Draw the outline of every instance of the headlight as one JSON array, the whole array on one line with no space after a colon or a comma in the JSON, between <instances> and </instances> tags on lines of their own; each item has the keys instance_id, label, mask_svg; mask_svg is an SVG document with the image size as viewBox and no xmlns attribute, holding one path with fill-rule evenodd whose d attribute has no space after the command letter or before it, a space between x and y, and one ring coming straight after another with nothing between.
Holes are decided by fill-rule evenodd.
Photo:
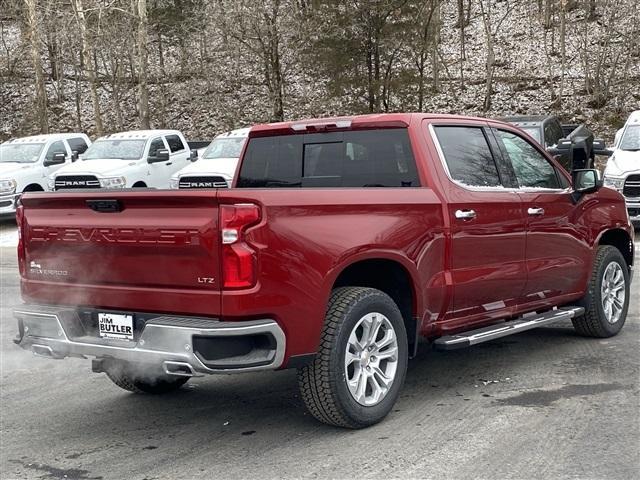
<instances>
[{"instance_id":1,"label":"headlight","mask_svg":"<svg viewBox=\"0 0 640 480\"><path fill-rule=\"evenodd\" d=\"M179 178L171 178L169 184L169 188L172 189L178 189L179 187Z\"/></svg>"},{"instance_id":2,"label":"headlight","mask_svg":"<svg viewBox=\"0 0 640 480\"><path fill-rule=\"evenodd\" d=\"M124 188L126 184L126 177L112 177L110 178L103 178L99 179L100 185L103 188Z\"/></svg>"},{"instance_id":3,"label":"headlight","mask_svg":"<svg viewBox=\"0 0 640 480\"><path fill-rule=\"evenodd\" d=\"M620 191L623 189L625 180L624 178L618 178L609 176L605 176L604 179L604 186Z\"/></svg>"},{"instance_id":4,"label":"headlight","mask_svg":"<svg viewBox=\"0 0 640 480\"><path fill-rule=\"evenodd\" d=\"M51 177L48 177L47 185L49 191L55 191L55 177L53 176L49 176Z\"/></svg>"},{"instance_id":5,"label":"headlight","mask_svg":"<svg viewBox=\"0 0 640 480\"><path fill-rule=\"evenodd\" d=\"M17 184L16 180L12 179L7 179L3 180L0 180L0 194L11 194L15 193Z\"/></svg>"}]
</instances>

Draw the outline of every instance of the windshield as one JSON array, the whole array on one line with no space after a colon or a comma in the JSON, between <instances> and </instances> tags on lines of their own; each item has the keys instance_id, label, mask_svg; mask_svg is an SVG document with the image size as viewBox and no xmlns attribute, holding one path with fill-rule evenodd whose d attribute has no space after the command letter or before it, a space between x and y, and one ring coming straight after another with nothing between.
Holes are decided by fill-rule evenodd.
<instances>
[{"instance_id":1,"label":"windshield","mask_svg":"<svg viewBox=\"0 0 640 480\"><path fill-rule=\"evenodd\" d=\"M640 125L631 125L626 128L624 132L623 137L620 143L620 149L630 151L640 151Z\"/></svg>"},{"instance_id":2,"label":"windshield","mask_svg":"<svg viewBox=\"0 0 640 480\"><path fill-rule=\"evenodd\" d=\"M26 143L6 143L0 145L0 163L33 163L37 161L45 143L24 144Z\"/></svg>"},{"instance_id":3,"label":"windshield","mask_svg":"<svg viewBox=\"0 0 640 480\"><path fill-rule=\"evenodd\" d=\"M522 127L523 130L532 137L541 144L540 128L538 127Z\"/></svg>"},{"instance_id":4,"label":"windshield","mask_svg":"<svg viewBox=\"0 0 640 480\"><path fill-rule=\"evenodd\" d=\"M107 139L103 140L98 140L89 147L82 156L82 160L109 159L136 160L142 158L146 140L126 140Z\"/></svg>"},{"instance_id":5,"label":"windshield","mask_svg":"<svg viewBox=\"0 0 640 480\"><path fill-rule=\"evenodd\" d=\"M203 159L235 158L239 157L246 138L242 137L240 138L224 138L216 139L208 146L203 155Z\"/></svg>"}]
</instances>

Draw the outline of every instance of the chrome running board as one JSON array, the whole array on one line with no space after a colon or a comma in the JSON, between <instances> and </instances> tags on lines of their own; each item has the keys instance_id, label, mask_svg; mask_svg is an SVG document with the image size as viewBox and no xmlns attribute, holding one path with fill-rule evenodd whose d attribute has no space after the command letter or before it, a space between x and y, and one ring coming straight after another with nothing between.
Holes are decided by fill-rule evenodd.
<instances>
[{"instance_id":1,"label":"chrome running board","mask_svg":"<svg viewBox=\"0 0 640 480\"><path fill-rule=\"evenodd\" d=\"M584 314L584 308L580 307L563 307L538 314L527 314L520 318L489 326L452 335L443 336L434 341L434 347L439 350L450 350L468 347L474 345L499 338L535 328L556 322L562 320L567 320Z\"/></svg>"}]
</instances>

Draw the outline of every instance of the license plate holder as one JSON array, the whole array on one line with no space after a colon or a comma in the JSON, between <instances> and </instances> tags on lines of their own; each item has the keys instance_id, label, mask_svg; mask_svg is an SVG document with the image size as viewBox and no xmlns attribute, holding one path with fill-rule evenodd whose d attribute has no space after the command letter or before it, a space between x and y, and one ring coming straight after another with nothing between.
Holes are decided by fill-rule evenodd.
<instances>
[{"instance_id":1,"label":"license plate holder","mask_svg":"<svg viewBox=\"0 0 640 480\"><path fill-rule=\"evenodd\" d=\"M102 312L98 312L98 331L100 338L109 339L114 339L134 342L134 324L133 315L127 314L121 314Z\"/></svg>"}]
</instances>

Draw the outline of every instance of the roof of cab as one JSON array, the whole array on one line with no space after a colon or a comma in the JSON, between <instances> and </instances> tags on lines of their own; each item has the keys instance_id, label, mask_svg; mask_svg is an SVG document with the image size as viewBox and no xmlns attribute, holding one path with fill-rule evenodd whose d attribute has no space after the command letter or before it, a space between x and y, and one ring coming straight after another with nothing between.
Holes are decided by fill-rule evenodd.
<instances>
[{"instance_id":1,"label":"roof of cab","mask_svg":"<svg viewBox=\"0 0 640 480\"><path fill-rule=\"evenodd\" d=\"M111 134L101 137L101 139L141 139L146 140L159 135L163 135L180 134L181 132L177 130L159 130L137 130L122 132L115 133Z\"/></svg>"},{"instance_id":2,"label":"roof of cab","mask_svg":"<svg viewBox=\"0 0 640 480\"><path fill-rule=\"evenodd\" d=\"M635 123L640 123L640 110L635 110L637 111L633 111L628 118L626 123L628 124Z\"/></svg>"},{"instance_id":3,"label":"roof of cab","mask_svg":"<svg viewBox=\"0 0 640 480\"><path fill-rule=\"evenodd\" d=\"M5 143L45 143L50 141L54 141L66 139L70 138L81 137L85 138L87 136L83 133L56 133L52 134L43 134L11 139Z\"/></svg>"},{"instance_id":4,"label":"roof of cab","mask_svg":"<svg viewBox=\"0 0 640 480\"><path fill-rule=\"evenodd\" d=\"M247 128L242 128L223 133L215 137L218 138L244 138L248 136L249 132L251 129L251 127L245 127Z\"/></svg>"},{"instance_id":5,"label":"roof of cab","mask_svg":"<svg viewBox=\"0 0 640 480\"><path fill-rule=\"evenodd\" d=\"M462 120L467 121L505 123L498 120L470 116L447 114L405 113L382 113L376 114L309 119L256 125L250 128L249 137L256 137L297 133L308 133L328 130L333 131L342 129L399 128L408 127L412 121L429 120L458 121Z\"/></svg>"}]
</instances>

